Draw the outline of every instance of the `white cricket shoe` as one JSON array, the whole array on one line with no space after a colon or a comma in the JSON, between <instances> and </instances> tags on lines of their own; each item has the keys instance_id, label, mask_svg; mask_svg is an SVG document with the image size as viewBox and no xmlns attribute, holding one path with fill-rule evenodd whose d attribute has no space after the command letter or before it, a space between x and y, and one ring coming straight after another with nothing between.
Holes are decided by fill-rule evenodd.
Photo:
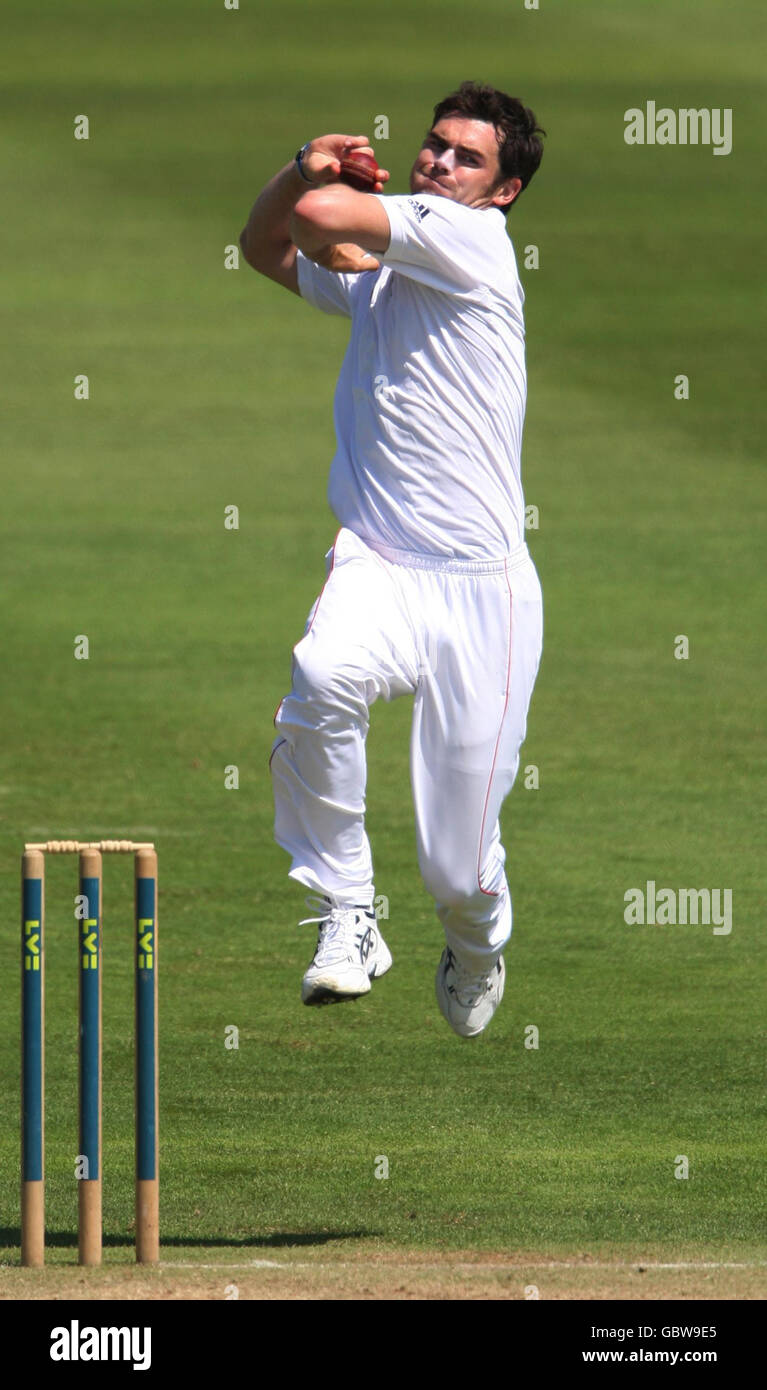
<instances>
[{"instance_id":1,"label":"white cricket shoe","mask_svg":"<svg viewBox=\"0 0 767 1390\"><path fill-rule=\"evenodd\" d=\"M472 1037L482 1032L488 1025L503 996L505 980L505 966L503 957L499 957L496 963L488 973L470 972L463 967L448 947L443 953L438 966L435 980L437 1001L441 1012L454 1031L463 1037Z\"/></svg>"},{"instance_id":2,"label":"white cricket shoe","mask_svg":"<svg viewBox=\"0 0 767 1390\"><path fill-rule=\"evenodd\" d=\"M318 942L313 960L303 977L301 996L306 1005L321 1005L353 999L370 992L371 979L383 975L392 966L392 956L378 928L376 916L372 908L334 904L330 898L307 899L307 904L318 908L322 915L304 920L300 925L319 922Z\"/></svg>"}]
</instances>

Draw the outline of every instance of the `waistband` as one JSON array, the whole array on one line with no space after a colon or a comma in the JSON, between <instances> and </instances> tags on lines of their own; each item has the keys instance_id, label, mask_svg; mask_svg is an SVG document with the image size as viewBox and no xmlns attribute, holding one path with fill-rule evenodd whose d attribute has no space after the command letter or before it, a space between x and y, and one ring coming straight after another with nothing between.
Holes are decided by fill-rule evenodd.
<instances>
[{"instance_id":1,"label":"waistband","mask_svg":"<svg viewBox=\"0 0 767 1390\"><path fill-rule=\"evenodd\" d=\"M367 547L386 560L395 564L423 570L468 575L479 575L507 573L520 568L531 560L527 545L522 543L506 556L490 559L453 558L400 550L365 537L359 537Z\"/></svg>"}]
</instances>

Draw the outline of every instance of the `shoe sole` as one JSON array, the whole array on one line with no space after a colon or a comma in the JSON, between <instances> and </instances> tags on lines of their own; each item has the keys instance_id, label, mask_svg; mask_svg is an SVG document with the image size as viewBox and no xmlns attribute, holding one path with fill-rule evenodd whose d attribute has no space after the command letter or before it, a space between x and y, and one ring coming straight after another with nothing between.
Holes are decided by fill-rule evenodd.
<instances>
[{"instance_id":1,"label":"shoe sole","mask_svg":"<svg viewBox=\"0 0 767 1390\"><path fill-rule=\"evenodd\" d=\"M369 991L361 991L357 993L339 993L328 988L320 986L313 988L309 997L304 997L302 992L302 1002L308 1006L321 1006L346 1002L361 998Z\"/></svg>"},{"instance_id":2,"label":"shoe sole","mask_svg":"<svg viewBox=\"0 0 767 1390\"><path fill-rule=\"evenodd\" d=\"M364 994L370 994L370 982L366 990L355 990L343 991L323 983L315 984L313 980L307 992L302 986L302 1002L309 1005L318 1004L346 1004L347 999L362 999Z\"/></svg>"}]
</instances>

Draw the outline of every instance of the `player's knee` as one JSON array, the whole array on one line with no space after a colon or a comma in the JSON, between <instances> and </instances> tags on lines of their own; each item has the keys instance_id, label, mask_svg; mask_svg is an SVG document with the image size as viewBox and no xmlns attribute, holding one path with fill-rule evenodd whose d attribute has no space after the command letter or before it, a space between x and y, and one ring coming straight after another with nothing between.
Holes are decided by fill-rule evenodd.
<instances>
[{"instance_id":1,"label":"player's knee","mask_svg":"<svg viewBox=\"0 0 767 1390\"><path fill-rule=\"evenodd\" d=\"M463 856L453 848L454 853L446 852L428 860L422 855L420 861L421 872L426 888L440 907L453 911L469 920L482 920L486 917L490 901L504 894L506 884L503 854L495 852L486 856L480 873L474 853L469 852Z\"/></svg>"},{"instance_id":2,"label":"player's knee","mask_svg":"<svg viewBox=\"0 0 767 1390\"><path fill-rule=\"evenodd\" d=\"M318 707L331 710L349 708L355 711L366 708L366 704L360 683L354 680L344 665L340 656L327 648L316 644L300 642L294 650L293 659L293 693L301 699Z\"/></svg>"},{"instance_id":3,"label":"player's knee","mask_svg":"<svg viewBox=\"0 0 767 1390\"><path fill-rule=\"evenodd\" d=\"M334 663L328 657L327 650L315 644L304 640L295 647L293 655L292 680L294 693L305 699L320 701L332 694L335 681Z\"/></svg>"},{"instance_id":4,"label":"player's knee","mask_svg":"<svg viewBox=\"0 0 767 1390\"><path fill-rule=\"evenodd\" d=\"M460 864L446 862L444 863L431 863L421 866L422 876L427 890L439 905L457 910L468 910L476 900L480 900L482 896L476 875L468 866L462 868Z\"/></svg>"}]
</instances>

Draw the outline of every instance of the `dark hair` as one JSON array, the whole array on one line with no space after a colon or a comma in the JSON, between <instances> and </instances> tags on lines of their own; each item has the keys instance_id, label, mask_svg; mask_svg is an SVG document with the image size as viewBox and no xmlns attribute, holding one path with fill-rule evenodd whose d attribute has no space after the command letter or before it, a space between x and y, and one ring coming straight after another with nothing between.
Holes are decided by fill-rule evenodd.
<instances>
[{"instance_id":1,"label":"dark hair","mask_svg":"<svg viewBox=\"0 0 767 1390\"><path fill-rule=\"evenodd\" d=\"M501 179L520 178L524 190L539 166L544 151L541 137L547 133L538 127L534 113L519 100L490 86L465 80L459 88L437 104L434 110L433 125L447 115L456 115L490 123L496 128Z\"/></svg>"}]
</instances>

